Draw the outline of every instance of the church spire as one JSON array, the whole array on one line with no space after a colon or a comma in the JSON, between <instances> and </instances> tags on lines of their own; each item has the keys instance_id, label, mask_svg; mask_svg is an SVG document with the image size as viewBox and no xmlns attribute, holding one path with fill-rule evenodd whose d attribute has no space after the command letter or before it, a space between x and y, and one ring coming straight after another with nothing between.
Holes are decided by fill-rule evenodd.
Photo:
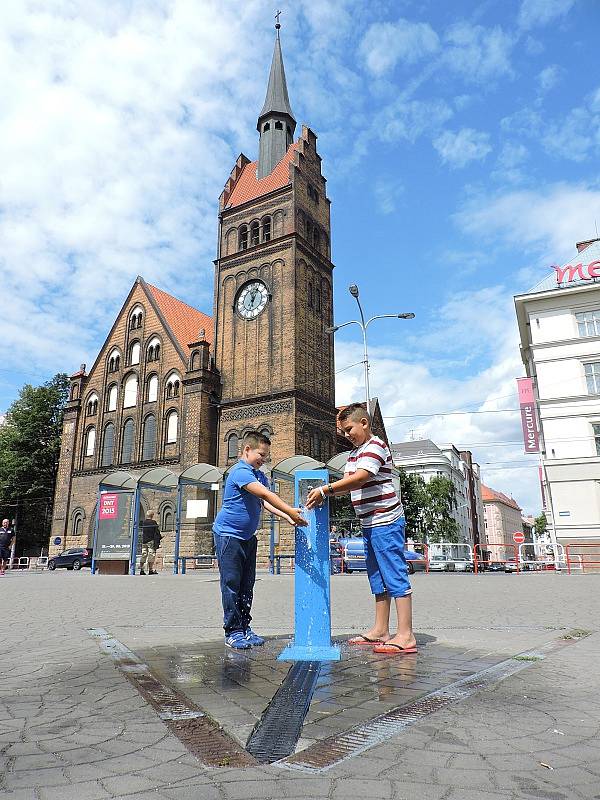
<instances>
[{"instance_id":1,"label":"church spire","mask_svg":"<svg viewBox=\"0 0 600 800\"><path fill-rule=\"evenodd\" d=\"M257 126L260 136L257 176L259 179L269 175L285 154L292 141L296 123L289 101L279 33L280 28L278 11L277 18L275 44L264 105L259 116Z\"/></svg>"}]
</instances>

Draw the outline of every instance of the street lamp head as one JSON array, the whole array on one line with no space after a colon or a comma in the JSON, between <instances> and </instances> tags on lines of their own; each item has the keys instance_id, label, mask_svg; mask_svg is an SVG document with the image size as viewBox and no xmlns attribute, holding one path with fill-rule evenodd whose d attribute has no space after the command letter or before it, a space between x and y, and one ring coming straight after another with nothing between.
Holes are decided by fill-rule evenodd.
<instances>
[{"instance_id":1,"label":"street lamp head","mask_svg":"<svg viewBox=\"0 0 600 800\"><path fill-rule=\"evenodd\" d=\"M401 319L411 319L415 318L415 314L412 312L405 312L407 313L403 313L396 315Z\"/></svg>"},{"instance_id":2,"label":"street lamp head","mask_svg":"<svg viewBox=\"0 0 600 800\"><path fill-rule=\"evenodd\" d=\"M334 326L330 327L326 327L325 329L325 332L329 334L335 333L339 328L338 326Z\"/></svg>"},{"instance_id":3,"label":"street lamp head","mask_svg":"<svg viewBox=\"0 0 600 800\"><path fill-rule=\"evenodd\" d=\"M357 285L353 284L349 286L349 291L352 296L357 299L358 299L359 295L359 289Z\"/></svg>"}]
</instances>

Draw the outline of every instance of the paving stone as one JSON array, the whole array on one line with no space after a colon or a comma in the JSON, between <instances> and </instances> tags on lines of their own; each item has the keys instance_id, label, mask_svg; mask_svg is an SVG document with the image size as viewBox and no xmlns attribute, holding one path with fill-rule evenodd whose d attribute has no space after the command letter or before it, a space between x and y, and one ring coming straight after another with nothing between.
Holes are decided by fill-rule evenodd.
<instances>
[{"instance_id":1,"label":"paving stone","mask_svg":"<svg viewBox=\"0 0 600 800\"><path fill-rule=\"evenodd\" d=\"M147 777L136 775L125 775L116 777L102 779L100 784L113 796L123 796L143 791L151 791L163 783L158 774L156 780L152 780Z\"/></svg>"},{"instance_id":2,"label":"paving stone","mask_svg":"<svg viewBox=\"0 0 600 800\"><path fill-rule=\"evenodd\" d=\"M101 800L114 796L107 792L99 783L83 781L73 785L48 788L39 788L40 800Z\"/></svg>"}]
</instances>

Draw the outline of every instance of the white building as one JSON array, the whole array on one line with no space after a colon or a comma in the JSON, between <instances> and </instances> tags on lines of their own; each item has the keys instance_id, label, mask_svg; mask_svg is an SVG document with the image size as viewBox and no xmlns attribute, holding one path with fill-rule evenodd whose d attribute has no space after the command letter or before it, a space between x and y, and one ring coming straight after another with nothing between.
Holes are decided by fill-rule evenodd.
<instances>
[{"instance_id":1,"label":"white building","mask_svg":"<svg viewBox=\"0 0 600 800\"><path fill-rule=\"evenodd\" d=\"M575 541L600 542L600 239L577 244L577 253L568 265L554 268L555 272L528 292L515 297L523 361L527 375L533 378L539 416L545 484L545 510L550 522L554 524L558 541L563 544Z\"/></svg>"},{"instance_id":2,"label":"white building","mask_svg":"<svg viewBox=\"0 0 600 800\"><path fill-rule=\"evenodd\" d=\"M396 466L404 468L406 472L420 474L426 482L435 477L444 477L450 479L455 486L457 507L452 513L459 526L459 537L461 541L472 545L474 540L471 506L467 483L467 466L461 458L460 452L451 444L438 446L428 439L423 439L390 445L393 461ZM479 488L479 466L473 463L473 471L476 475L474 485ZM479 499L475 501L474 508L481 505L479 490ZM474 491L477 495L478 488Z\"/></svg>"}]
</instances>

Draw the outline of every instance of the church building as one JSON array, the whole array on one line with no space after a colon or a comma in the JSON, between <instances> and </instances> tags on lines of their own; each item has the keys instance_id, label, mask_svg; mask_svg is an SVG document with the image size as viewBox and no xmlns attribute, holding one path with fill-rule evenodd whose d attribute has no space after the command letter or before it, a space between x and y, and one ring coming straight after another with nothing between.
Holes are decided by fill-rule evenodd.
<instances>
[{"instance_id":1,"label":"church building","mask_svg":"<svg viewBox=\"0 0 600 800\"><path fill-rule=\"evenodd\" d=\"M258 117L258 159L252 162L242 153L235 163L219 199L217 257L215 261L214 308L211 317L137 277L90 371L83 366L71 377L70 396L65 413L53 515L50 553L92 543L99 481L103 475L123 468L135 476L154 466L165 466L177 475L196 463L206 462L225 468L237 460L241 438L251 428L265 432L272 439L272 463L299 452L325 462L337 452L333 338L326 329L333 325L333 289L330 235L330 207L314 132L304 125L296 138L296 122L289 101L278 27L264 105ZM157 521L163 531L173 530L175 507L173 498L156 497ZM190 552L201 552L209 543L195 541ZM61 546L51 544L58 536Z\"/></svg>"}]
</instances>

